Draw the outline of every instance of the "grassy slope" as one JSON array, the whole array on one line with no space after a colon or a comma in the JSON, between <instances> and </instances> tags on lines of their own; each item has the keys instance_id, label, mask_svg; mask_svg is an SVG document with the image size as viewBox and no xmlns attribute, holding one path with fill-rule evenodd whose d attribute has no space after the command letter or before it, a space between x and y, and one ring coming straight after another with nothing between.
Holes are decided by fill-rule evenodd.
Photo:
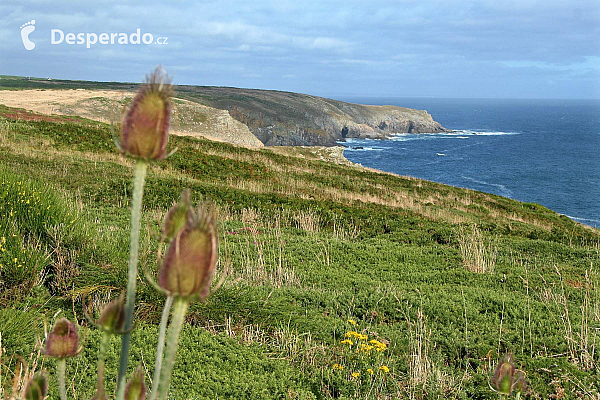
<instances>
[{"instance_id":1,"label":"grassy slope","mask_svg":"<svg viewBox=\"0 0 600 400\"><path fill-rule=\"evenodd\" d=\"M156 243L149 231L158 227L157 220L187 186L197 198L209 198L220 207L221 259L231 259L234 270L230 279L206 304L193 305L176 366L173 398L328 398L332 397L395 398L399 395L422 397L491 398L488 382L493 364L507 350L514 352L519 366L527 372L533 398L565 393L567 398L597 393L599 356L594 347L600 322L598 280L594 267L599 258L599 233L542 207L479 192L318 161L308 149L250 150L221 143L174 137L171 145L180 148L174 156L151 167L144 200L145 220L141 259L142 268L156 270ZM0 329L5 348L26 355L34 351L35 336L42 334L40 316L52 317L57 309L81 317L81 297L98 302L124 287L128 233L128 208L132 163L112 150L113 127L85 120L28 121L22 114L19 118L0 118L0 172L6 200L0 210L2 235L10 238L0 271L1 298ZM164 300L140 280L138 316L141 322L134 338L132 367L141 360L151 369L156 327ZM498 248L494 272L481 274L465 270L459 246L460 229L470 233L474 224L480 226L491 253ZM92 394L97 332L83 328L87 338L86 351L69 365L74 384L88 397ZM368 355L351 351L340 343L347 330L356 330L389 344L385 352ZM117 350L109 357L109 373L116 373ZM31 219L32 210L47 210L46 214ZM377 372L381 365L389 366L391 373ZM12 262L18 252L31 255ZM331 367L336 363L346 366L341 372ZM372 378L365 369L376 370Z\"/></svg>"}]
</instances>

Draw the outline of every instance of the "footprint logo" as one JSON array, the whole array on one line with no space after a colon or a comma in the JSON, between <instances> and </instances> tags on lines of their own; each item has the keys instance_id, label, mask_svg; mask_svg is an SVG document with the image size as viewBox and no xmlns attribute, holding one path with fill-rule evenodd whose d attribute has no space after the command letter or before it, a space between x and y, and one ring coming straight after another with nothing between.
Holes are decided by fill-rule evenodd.
<instances>
[{"instance_id":1,"label":"footprint logo","mask_svg":"<svg viewBox=\"0 0 600 400\"><path fill-rule=\"evenodd\" d=\"M27 49L25 50L31 50L35 48L35 43L29 40L29 34L33 32L35 29L35 20L31 20L31 21L26 23L20 27L21 31L21 35L24 47Z\"/></svg>"}]
</instances>

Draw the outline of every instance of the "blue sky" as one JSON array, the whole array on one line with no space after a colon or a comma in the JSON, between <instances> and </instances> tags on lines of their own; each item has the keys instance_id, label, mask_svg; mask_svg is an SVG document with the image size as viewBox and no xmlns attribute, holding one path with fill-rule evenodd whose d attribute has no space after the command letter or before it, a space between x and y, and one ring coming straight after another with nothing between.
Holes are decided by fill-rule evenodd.
<instances>
[{"instance_id":1,"label":"blue sky","mask_svg":"<svg viewBox=\"0 0 600 400\"><path fill-rule=\"evenodd\" d=\"M138 82L158 64L164 65L177 84L232 86L284 90L327 96L355 95L413 97L600 98L600 2L596 0L566 1L499 0L489 1L442 0L438 1L313 1L154 1L134 2L103 0L88 1L4 0L0 4L0 74L73 79ZM64 33L134 33L139 28L141 32L168 38L166 45L104 44L84 45L61 43L51 45L51 29L59 29ZM20 26L35 19L35 30L28 35L36 47L28 52L23 45Z\"/></svg>"}]
</instances>

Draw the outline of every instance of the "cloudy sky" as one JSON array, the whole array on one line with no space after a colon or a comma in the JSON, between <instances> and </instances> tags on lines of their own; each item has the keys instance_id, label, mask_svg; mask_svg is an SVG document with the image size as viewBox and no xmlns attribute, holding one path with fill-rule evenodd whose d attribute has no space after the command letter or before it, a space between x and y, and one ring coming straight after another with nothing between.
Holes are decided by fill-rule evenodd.
<instances>
[{"instance_id":1,"label":"cloudy sky","mask_svg":"<svg viewBox=\"0 0 600 400\"><path fill-rule=\"evenodd\" d=\"M137 82L158 64L163 64L178 84L216 85L284 90L327 96L353 95L419 97L600 98L600 2L596 0L493 0L479 1L457 0L367 0L359 1L295 0L246 1L227 0L205 1L155 1L132 2L105 0L83 1L3 0L0 4L0 74L73 79ZM83 36L117 33L152 34L153 44L119 44L117 35L114 44L85 44L52 43L52 29ZM27 36L36 48L27 51L22 40L21 25L35 19L35 29ZM154 44L157 39L166 37L167 44Z\"/></svg>"}]
</instances>

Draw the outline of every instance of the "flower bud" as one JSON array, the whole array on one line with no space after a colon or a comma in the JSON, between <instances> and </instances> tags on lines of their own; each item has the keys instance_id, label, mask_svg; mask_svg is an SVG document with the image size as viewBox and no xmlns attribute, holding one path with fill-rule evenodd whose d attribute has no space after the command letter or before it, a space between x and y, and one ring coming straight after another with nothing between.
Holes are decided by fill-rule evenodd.
<instances>
[{"instance_id":1,"label":"flower bud","mask_svg":"<svg viewBox=\"0 0 600 400\"><path fill-rule=\"evenodd\" d=\"M37 372L27 384L25 391L25 400L43 400L47 394L48 388L48 375L44 372Z\"/></svg>"},{"instance_id":2,"label":"flower bud","mask_svg":"<svg viewBox=\"0 0 600 400\"><path fill-rule=\"evenodd\" d=\"M125 322L125 299L122 293L119 298L109 303L101 313L98 324L100 326L106 331L113 334L118 334L123 333Z\"/></svg>"},{"instance_id":3,"label":"flower bud","mask_svg":"<svg viewBox=\"0 0 600 400\"><path fill-rule=\"evenodd\" d=\"M52 332L48 335L44 351L44 354L51 357L60 358L65 358L77 355L79 351L79 338L76 330L76 326L71 322L64 318L61 318L56 322Z\"/></svg>"},{"instance_id":4,"label":"flower bud","mask_svg":"<svg viewBox=\"0 0 600 400\"><path fill-rule=\"evenodd\" d=\"M198 217L194 217L192 222L188 222L174 237L167 250L164 262L159 270L158 283L167 292L184 297L199 295L202 300L208 296L211 280L216 264L218 256L218 237L215 226L212 212L202 208Z\"/></svg>"},{"instance_id":5,"label":"flower bud","mask_svg":"<svg viewBox=\"0 0 600 400\"><path fill-rule=\"evenodd\" d=\"M510 354L506 354L498 365L495 371L492 381L498 392L503 395L510 395L512 391L513 376L515 372L515 368L513 363Z\"/></svg>"},{"instance_id":6,"label":"flower bud","mask_svg":"<svg viewBox=\"0 0 600 400\"><path fill-rule=\"evenodd\" d=\"M183 228L188 224L192 223L194 216L190 201L190 193L189 189L185 189L182 193L178 202L170 209L165 218L163 228L163 240L169 241Z\"/></svg>"},{"instance_id":7,"label":"flower bud","mask_svg":"<svg viewBox=\"0 0 600 400\"><path fill-rule=\"evenodd\" d=\"M158 67L147 79L134 98L122 122L122 130L120 147L122 152L131 156L144 159L160 159L165 158L171 112L170 96L172 89L168 77L162 67Z\"/></svg>"},{"instance_id":8,"label":"flower bud","mask_svg":"<svg viewBox=\"0 0 600 400\"><path fill-rule=\"evenodd\" d=\"M144 377L144 372L141 366L139 365L131 379L127 384L125 390L125 400L144 400L146 396L146 389Z\"/></svg>"}]
</instances>

